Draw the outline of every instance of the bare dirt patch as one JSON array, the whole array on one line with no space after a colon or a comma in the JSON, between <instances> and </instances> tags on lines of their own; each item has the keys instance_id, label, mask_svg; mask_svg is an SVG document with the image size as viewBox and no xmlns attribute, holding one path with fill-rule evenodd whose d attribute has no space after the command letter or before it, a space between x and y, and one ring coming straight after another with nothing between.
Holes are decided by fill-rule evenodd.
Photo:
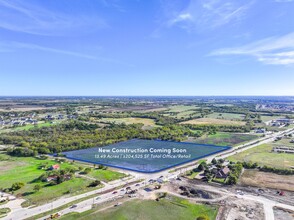
<instances>
[{"instance_id":1,"label":"bare dirt patch","mask_svg":"<svg viewBox=\"0 0 294 220\"><path fill-rule=\"evenodd\" d=\"M281 175L270 173L262 172L254 170L245 170L241 178L240 182L242 185L251 186L261 187L268 188L277 189L281 190L294 191L293 182L294 184L294 176L288 175Z\"/></svg>"}]
</instances>

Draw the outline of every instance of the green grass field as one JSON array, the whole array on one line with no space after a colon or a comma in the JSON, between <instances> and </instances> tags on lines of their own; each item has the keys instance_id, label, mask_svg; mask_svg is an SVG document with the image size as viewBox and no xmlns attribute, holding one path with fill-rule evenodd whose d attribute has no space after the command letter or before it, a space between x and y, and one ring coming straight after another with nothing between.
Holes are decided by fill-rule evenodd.
<instances>
[{"instance_id":1,"label":"green grass field","mask_svg":"<svg viewBox=\"0 0 294 220\"><path fill-rule=\"evenodd\" d=\"M49 166L57 163L53 160L42 160L30 157L11 157L4 154L0 154L0 188L4 188L3 189L11 187L12 183L19 182L25 183L25 186L18 190L14 192L15 195L20 196L28 200L25 204L25 206L32 204L41 204L57 198L68 193L75 194L79 194L88 191L95 189L93 188L89 188L88 185L92 180L85 178L74 178L70 180L54 186L47 186L48 182L35 181L39 176L46 172L45 170L39 169L39 166L46 163ZM120 178L123 174L109 170L92 170L93 174L97 179L107 181L116 179ZM70 168L78 170L78 166L86 167L78 163L72 164L67 162L60 164L61 169ZM34 187L37 183L42 186L41 190L38 192L34 192Z\"/></svg>"},{"instance_id":2,"label":"green grass field","mask_svg":"<svg viewBox=\"0 0 294 220\"><path fill-rule=\"evenodd\" d=\"M218 210L217 206L211 206L199 204L193 204L186 200L176 197L169 197L169 199L162 199L158 202L153 200L135 200L127 202L118 207L110 208L104 211L98 212L95 209L84 213L78 214L77 213L62 217L59 219L66 220L73 220L77 219L84 220L125 220L166 220L177 220L181 219L186 220L194 220L200 216L207 216L211 220L215 220Z\"/></svg>"},{"instance_id":3,"label":"green grass field","mask_svg":"<svg viewBox=\"0 0 294 220\"><path fill-rule=\"evenodd\" d=\"M30 130L31 129L45 127L53 126L58 124L62 122L60 121L55 122L57 123L44 122L46 123L40 123L36 125L30 125L32 124L22 126L6 128L2 128L0 129L0 133L4 133L16 131Z\"/></svg>"},{"instance_id":4,"label":"green grass field","mask_svg":"<svg viewBox=\"0 0 294 220\"><path fill-rule=\"evenodd\" d=\"M107 182L115 180L120 179L126 176L125 174L118 172L114 172L110 170L93 169L87 176L89 176L98 179L102 181Z\"/></svg>"},{"instance_id":5,"label":"green grass field","mask_svg":"<svg viewBox=\"0 0 294 220\"><path fill-rule=\"evenodd\" d=\"M265 144L255 147L237 154L228 158L229 160L236 161L256 162L261 165L266 165L271 167L282 168L289 168L294 165L294 154L278 153L271 152L273 146L277 145L279 146L284 145L285 140L283 140L275 143Z\"/></svg>"},{"instance_id":6,"label":"green grass field","mask_svg":"<svg viewBox=\"0 0 294 220\"><path fill-rule=\"evenodd\" d=\"M219 132L213 135L209 135L203 136L194 140L193 142L205 144L210 144L222 146L233 146L250 141L255 139L259 137L256 135L247 134L229 133Z\"/></svg>"}]
</instances>

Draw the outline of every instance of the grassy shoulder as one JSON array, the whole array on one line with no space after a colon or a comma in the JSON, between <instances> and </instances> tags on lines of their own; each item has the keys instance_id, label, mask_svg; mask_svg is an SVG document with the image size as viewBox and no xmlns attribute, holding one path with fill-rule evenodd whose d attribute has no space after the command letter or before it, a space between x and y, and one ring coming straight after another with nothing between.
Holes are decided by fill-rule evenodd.
<instances>
[{"instance_id":1,"label":"grassy shoulder","mask_svg":"<svg viewBox=\"0 0 294 220\"><path fill-rule=\"evenodd\" d=\"M8 208L0 208L0 218L5 217L11 210Z\"/></svg>"},{"instance_id":2,"label":"grassy shoulder","mask_svg":"<svg viewBox=\"0 0 294 220\"><path fill-rule=\"evenodd\" d=\"M56 161L49 159L43 160L31 157L12 157L5 154L0 154L0 189L9 189L13 183L24 183L24 186L14 191L13 194L19 197L23 197L27 201L22 205L26 206L43 204L65 195L71 194L72 195L79 194L96 189L93 187L88 187L93 180L89 178L79 178L75 177L56 185L52 185L48 182L44 182L39 179L39 177L47 172L46 170L39 168L46 165L47 167L58 163ZM95 179L105 181L119 179L123 174L110 170L92 170L88 175L93 175ZM63 162L57 164L60 166L60 170L71 169L78 170L82 165L78 163ZM41 188L38 190L34 190L37 184Z\"/></svg>"},{"instance_id":3,"label":"grassy shoulder","mask_svg":"<svg viewBox=\"0 0 294 220\"><path fill-rule=\"evenodd\" d=\"M65 220L84 219L90 220L94 220L104 219L102 220L121 219L136 220L138 219L143 220L147 220L151 219L156 220L179 220L177 219L194 220L200 216L207 216L211 220L215 220L218 210L217 206L213 206L198 204L193 204L186 200L181 198L168 196L167 198L161 199L159 201L149 200L136 200L130 201L125 203L120 206L107 209L98 213L95 209L82 213L75 213L64 216L60 219Z\"/></svg>"},{"instance_id":4,"label":"grassy shoulder","mask_svg":"<svg viewBox=\"0 0 294 220\"><path fill-rule=\"evenodd\" d=\"M289 169L290 167L294 166L294 154L280 153L276 153L272 152L272 148L276 145L272 143L268 144L264 144L247 150L229 157L228 159L232 161L250 162L254 163L256 162L260 165L273 167L278 168L285 168Z\"/></svg>"}]
</instances>

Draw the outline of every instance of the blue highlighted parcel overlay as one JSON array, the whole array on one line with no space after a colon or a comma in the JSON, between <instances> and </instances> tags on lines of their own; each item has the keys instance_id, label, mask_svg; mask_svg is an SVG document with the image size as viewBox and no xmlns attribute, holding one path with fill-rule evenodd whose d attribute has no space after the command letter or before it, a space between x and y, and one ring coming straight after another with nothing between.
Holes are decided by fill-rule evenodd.
<instances>
[{"instance_id":1,"label":"blue highlighted parcel overlay","mask_svg":"<svg viewBox=\"0 0 294 220\"><path fill-rule=\"evenodd\" d=\"M133 139L128 141L121 142L102 147L98 147L86 149L64 152L62 153L69 159L76 160L96 164L101 164L106 166L124 169L138 172L149 173L157 172L179 165L211 155L230 149L232 147L210 145L191 143L154 140Z\"/></svg>"}]
</instances>

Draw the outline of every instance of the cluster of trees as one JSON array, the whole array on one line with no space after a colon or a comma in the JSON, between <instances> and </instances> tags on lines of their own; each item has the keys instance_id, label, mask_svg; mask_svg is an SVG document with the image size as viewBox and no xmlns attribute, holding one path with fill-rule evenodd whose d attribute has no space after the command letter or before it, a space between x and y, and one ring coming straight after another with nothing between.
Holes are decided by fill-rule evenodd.
<instances>
[{"instance_id":1,"label":"cluster of trees","mask_svg":"<svg viewBox=\"0 0 294 220\"><path fill-rule=\"evenodd\" d=\"M21 182L16 182L15 184L14 182L10 188L10 191L15 191L21 189L25 184Z\"/></svg>"},{"instance_id":2,"label":"cluster of trees","mask_svg":"<svg viewBox=\"0 0 294 220\"><path fill-rule=\"evenodd\" d=\"M54 180L50 181L52 185L60 184L61 183L65 181L73 178L76 171L76 170L70 168L66 168L66 169L59 170L55 170L46 172L40 176L39 176L38 180L42 181L43 182L47 182L47 180L48 178L53 176L55 177Z\"/></svg>"},{"instance_id":3,"label":"cluster of trees","mask_svg":"<svg viewBox=\"0 0 294 220\"><path fill-rule=\"evenodd\" d=\"M256 113L247 113L244 118L244 121L248 121L247 122L252 120L252 121L256 123L260 123L262 122L261 117L261 115Z\"/></svg>"},{"instance_id":4,"label":"cluster of trees","mask_svg":"<svg viewBox=\"0 0 294 220\"><path fill-rule=\"evenodd\" d=\"M180 125L169 125L161 127L157 127L149 130L142 129L142 124L133 124L129 125L121 124L113 124L110 126L100 129L96 129L97 127L87 123L76 121L72 121L67 123L54 126L8 133L4 134L0 136L0 144L12 144L18 146L9 150L8 154L15 156L34 156L38 153L42 154L53 153L78 149L82 149L97 146L101 146L135 138L168 140L179 141L185 140L188 136L197 137L201 136L202 132L193 132L189 127Z\"/></svg>"},{"instance_id":5,"label":"cluster of trees","mask_svg":"<svg viewBox=\"0 0 294 220\"><path fill-rule=\"evenodd\" d=\"M7 153L12 156L17 156L30 157L35 156L39 153L35 150L27 148L22 148L18 147L16 148L11 148L7 149Z\"/></svg>"},{"instance_id":6,"label":"cluster of trees","mask_svg":"<svg viewBox=\"0 0 294 220\"><path fill-rule=\"evenodd\" d=\"M258 168L258 163L254 162L256 163L249 162L245 162L245 160L242 164L245 169L254 169Z\"/></svg>"},{"instance_id":7,"label":"cluster of trees","mask_svg":"<svg viewBox=\"0 0 294 220\"><path fill-rule=\"evenodd\" d=\"M266 166L262 166L264 167L259 167L259 170L262 171L266 172L270 172L282 175L294 175L294 170L287 169L277 168Z\"/></svg>"},{"instance_id":8,"label":"cluster of trees","mask_svg":"<svg viewBox=\"0 0 294 220\"><path fill-rule=\"evenodd\" d=\"M256 163L247 162L243 162L242 164L244 168L249 169L259 169L261 171L266 172L270 172L282 175L294 175L294 170L288 169L276 168L268 166L264 165L266 166L259 166L258 163L254 162Z\"/></svg>"},{"instance_id":9,"label":"cluster of trees","mask_svg":"<svg viewBox=\"0 0 294 220\"><path fill-rule=\"evenodd\" d=\"M231 170L227 180L226 183L226 184L231 185L233 185L237 183L240 176L242 172L243 167L242 163L238 162L235 164L231 164L228 166L230 169Z\"/></svg>"}]
</instances>

